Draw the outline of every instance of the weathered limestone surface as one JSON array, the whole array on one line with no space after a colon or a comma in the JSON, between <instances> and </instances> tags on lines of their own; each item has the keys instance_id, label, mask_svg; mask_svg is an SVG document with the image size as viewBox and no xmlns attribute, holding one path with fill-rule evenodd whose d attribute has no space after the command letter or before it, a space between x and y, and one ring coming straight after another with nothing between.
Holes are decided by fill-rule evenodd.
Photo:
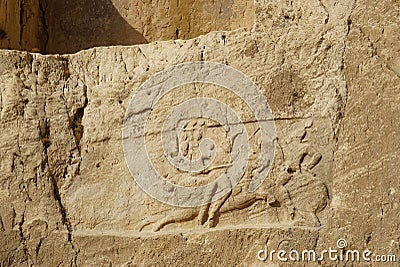
<instances>
[{"instance_id":1,"label":"weathered limestone surface","mask_svg":"<svg viewBox=\"0 0 400 267\"><path fill-rule=\"evenodd\" d=\"M188 266L296 266L296 263L260 262L256 254L267 244L269 249L314 249L318 251L334 247L338 238L346 238L350 249L369 249L375 253L400 255L399 215L399 184L396 168L399 164L400 66L400 5L398 1L341 0L273 1L257 0L252 8L255 12L246 11L240 21L228 20L190 31L184 27L177 33L174 25L162 32L148 26L146 41L193 37L210 32L194 39L164 41L132 46L98 47L70 55L47 55L5 50L0 50L0 126L0 266ZM251 177L254 162L260 154L256 123L248 107L228 91L210 86L184 86L163 98L153 111L146 138L151 157L160 173L170 174L175 183L184 183L187 175L176 170L163 159L159 129L164 119L178 102L200 95L217 98L239 112L250 136L249 142L253 153L242 182L220 206L212 205L203 219L202 208L181 209L160 203L142 191L131 176L125 162L122 145L122 130L125 112L131 98L143 82L156 73L177 64L192 61L210 61L226 64L243 72L258 86L267 99L276 119L278 143L272 170L262 186L253 194L247 192L246 183ZM215 139L222 149L208 175L194 175L195 179L204 180L216 178L222 170L217 166L229 162L228 150L230 146L221 127L193 122L187 126L193 136L201 132ZM138 25L124 11L131 1L115 1L114 6L129 25ZM375 266L375 263L352 263L323 261L322 266ZM175 11L185 19L196 21L195 11L185 9ZM188 134L183 138L193 148L198 140ZM235 11L247 1L228 1ZM319 262L303 263L297 266L319 266ZM188 154L196 158L196 149L189 149ZM252 15L256 23L248 28ZM202 9L194 4L193 10Z\"/></svg>"},{"instance_id":2,"label":"weathered limestone surface","mask_svg":"<svg viewBox=\"0 0 400 267\"><path fill-rule=\"evenodd\" d=\"M227 0L209 1L187 0L183 1L157 0L99 0L95 1L61 0L56 1L44 0L0 0L0 48L23 50L34 52L63 54L77 52L81 50L99 46L134 45L163 40L182 39L188 39L217 30L234 30L240 28L251 28L254 24L254 2L245 0Z\"/></svg>"},{"instance_id":3,"label":"weathered limestone surface","mask_svg":"<svg viewBox=\"0 0 400 267\"><path fill-rule=\"evenodd\" d=\"M47 4L45 0L0 0L0 48L13 49L37 52L43 52L45 49L47 41L47 35L45 15Z\"/></svg>"}]
</instances>

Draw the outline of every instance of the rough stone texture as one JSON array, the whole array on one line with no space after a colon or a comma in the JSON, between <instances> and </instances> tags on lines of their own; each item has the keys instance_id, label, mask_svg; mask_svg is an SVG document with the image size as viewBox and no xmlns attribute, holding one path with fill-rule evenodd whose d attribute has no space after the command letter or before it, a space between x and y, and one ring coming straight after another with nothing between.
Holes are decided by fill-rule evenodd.
<instances>
[{"instance_id":1,"label":"rough stone texture","mask_svg":"<svg viewBox=\"0 0 400 267\"><path fill-rule=\"evenodd\" d=\"M47 3L43 0L0 0L0 48L4 48L22 50L37 52L45 51L45 47L47 42L46 23L44 16Z\"/></svg>"},{"instance_id":2,"label":"rough stone texture","mask_svg":"<svg viewBox=\"0 0 400 267\"><path fill-rule=\"evenodd\" d=\"M81 50L99 46L129 45L142 44L155 41L178 39L188 39L217 30L232 30L244 27L251 28L254 23L254 1L240 0L232 0L204 1L194 0L186 1L148 0L144 1L136 0L99 0L95 1L61 0L57 1L39 0L0 0L0 48L23 50L35 52L64 54L77 52Z\"/></svg>"},{"instance_id":3,"label":"rough stone texture","mask_svg":"<svg viewBox=\"0 0 400 267\"><path fill-rule=\"evenodd\" d=\"M295 263L259 262L256 254L267 243L269 249L322 249L335 248L337 239L346 238L350 249L369 249L376 253L400 255L399 216L399 184L395 169L398 165L400 140L399 132L400 40L400 6L398 1L330 1L318 0L296 1L271 1L257 0L254 5L255 23L252 29L239 27L248 25L231 21L193 31L193 35L183 30L179 33L188 38L214 30L238 30L213 32L190 40L167 41L127 47L102 47L62 56L2 50L0 54L0 86L1 92L0 187L0 266L183 266L190 265L229 266L295 266ZM122 150L122 126L126 109L132 96L142 83L154 74L176 64L191 61L211 61L227 64L241 71L253 80L267 98L276 119L278 144L273 168L263 186L253 196L243 189L251 176L251 162L242 182L220 206L212 206L205 223L201 217L201 209L178 209L159 203L141 191L129 174ZM255 136L249 140L257 157L257 126L247 107L229 93L205 86L195 87L187 86L168 96L155 108L147 138L160 171L184 177L161 160L158 126L176 102L199 94L216 97L241 112L247 130ZM298 266L374 266L378 263L326 262L298 263ZM194 130L210 133L225 149L220 127L207 125ZM153 29L155 40L175 37ZM128 2L115 2L116 10ZM219 163L226 161L226 155L222 153ZM184 18L194 13L185 9ZM218 176L219 167L209 173ZM256 198L257 193L266 199Z\"/></svg>"}]
</instances>

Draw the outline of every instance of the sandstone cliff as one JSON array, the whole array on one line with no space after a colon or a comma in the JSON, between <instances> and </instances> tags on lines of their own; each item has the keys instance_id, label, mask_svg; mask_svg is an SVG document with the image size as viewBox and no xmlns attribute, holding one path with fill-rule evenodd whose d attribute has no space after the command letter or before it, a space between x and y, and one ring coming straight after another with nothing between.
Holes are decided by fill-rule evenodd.
<instances>
[{"instance_id":1,"label":"sandstone cliff","mask_svg":"<svg viewBox=\"0 0 400 267\"><path fill-rule=\"evenodd\" d=\"M306 262L259 261L256 254L267 245L270 250L313 249L320 251L336 246L337 239L346 239L348 249L370 250L376 254L397 255L400 261L399 204L400 185L396 169L399 164L400 132L400 5L398 1L343 0L269 1L98 1L89 4L81 1L60 2L0 0L0 84L1 93L0 184L0 266L210 266L373 266L379 263L338 261ZM242 72L256 85L267 99L275 119L277 142L274 161L268 176L258 191L265 199L255 197L243 190L235 190L218 209L213 221L201 222L201 210L173 207L159 202L143 192L129 172L124 155L122 132L127 109L134 94L144 82L155 74L178 64L192 61L207 61L225 64ZM180 102L199 95L213 97L229 105L240 114L249 136L250 147L254 158L260 155L258 127L249 107L229 91L203 85L195 86L185 85L161 99L148 123L150 130L146 134L151 159L161 173L178 183L187 176L166 163L162 149L160 128L170 112ZM223 151L231 147L222 127L205 122L185 125L194 134L209 135L222 148L214 168L194 177L200 181L206 173L216 178L221 172L220 165L230 163ZM198 148L197 139L186 135L187 146ZM244 180L252 178L251 162L244 173ZM399 263L386 263L394 267Z\"/></svg>"}]
</instances>

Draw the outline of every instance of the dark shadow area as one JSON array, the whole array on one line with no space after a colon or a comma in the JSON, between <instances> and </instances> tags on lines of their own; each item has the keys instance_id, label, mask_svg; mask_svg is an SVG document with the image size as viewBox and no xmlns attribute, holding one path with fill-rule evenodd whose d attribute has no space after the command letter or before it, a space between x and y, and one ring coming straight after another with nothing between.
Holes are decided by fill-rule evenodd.
<instances>
[{"instance_id":1,"label":"dark shadow area","mask_svg":"<svg viewBox=\"0 0 400 267\"><path fill-rule=\"evenodd\" d=\"M47 40L44 46L44 53L56 54L74 53L84 49L100 46L125 45L131 45L148 43L141 33L130 26L121 16L110 0L57 0L55 1L48 1L48 3L44 8L43 24L45 25L45 32L47 36Z\"/></svg>"}]
</instances>

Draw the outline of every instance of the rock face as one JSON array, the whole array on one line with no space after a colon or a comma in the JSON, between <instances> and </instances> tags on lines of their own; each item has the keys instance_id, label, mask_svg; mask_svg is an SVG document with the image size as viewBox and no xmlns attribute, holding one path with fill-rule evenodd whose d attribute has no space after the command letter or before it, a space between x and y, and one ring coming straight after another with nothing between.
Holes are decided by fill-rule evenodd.
<instances>
[{"instance_id":1,"label":"rock face","mask_svg":"<svg viewBox=\"0 0 400 267\"><path fill-rule=\"evenodd\" d=\"M244 27L251 28L254 23L254 1L237 0L199 1L195 0L185 1L173 1L159 0L155 1L123 0L74 1L18 0L0 0L0 48L23 50L35 52L64 54L77 52L81 50L98 46L130 45L141 44L156 41L178 39L188 39L217 30L233 30Z\"/></svg>"},{"instance_id":2,"label":"rock face","mask_svg":"<svg viewBox=\"0 0 400 267\"><path fill-rule=\"evenodd\" d=\"M38 0L27 1L21 0L0 0L0 48L23 50L35 52L44 52L47 41L46 22L44 18L46 6L47 6L46 1Z\"/></svg>"},{"instance_id":3,"label":"rock face","mask_svg":"<svg viewBox=\"0 0 400 267\"><path fill-rule=\"evenodd\" d=\"M374 266L373 262L330 259L285 262L276 257L259 260L273 250L323 250L337 247L339 238L347 241L346 249L362 251L368 249L375 255L400 255L399 214L399 184L394 168L398 167L400 142L399 124L400 106L400 4L395 1L331 1L323 0L291 1L169 1L99 1L89 4L83 1L57 3L1 0L0 45L5 48L53 53L68 53L95 46L128 45L132 46L97 47L70 55L51 55L5 50L0 50L1 128L0 151L0 266L185 266L189 265L224 266ZM241 181L227 196L208 206L189 208L174 207L153 199L140 188L130 173L125 159L122 133L128 106L142 104L129 102L143 83L157 73L181 63L207 61L228 65L242 72L256 85L267 100L274 115L277 137L275 155L270 171L261 187L251 194L247 189L261 154L259 125L251 107L229 89L200 83L183 85L163 96L151 111L145 135L147 153L159 173L172 182L186 186L205 184L219 176L229 164L232 141L227 138L226 129L211 119L193 120L184 125L179 142L180 149L188 159L198 159L201 140L210 138L218 149L214 162L204 172L188 173L173 167L164 156L161 129L168 116L180 103L199 96L218 99L239 114L247 133L250 150L249 161Z\"/></svg>"}]
</instances>

